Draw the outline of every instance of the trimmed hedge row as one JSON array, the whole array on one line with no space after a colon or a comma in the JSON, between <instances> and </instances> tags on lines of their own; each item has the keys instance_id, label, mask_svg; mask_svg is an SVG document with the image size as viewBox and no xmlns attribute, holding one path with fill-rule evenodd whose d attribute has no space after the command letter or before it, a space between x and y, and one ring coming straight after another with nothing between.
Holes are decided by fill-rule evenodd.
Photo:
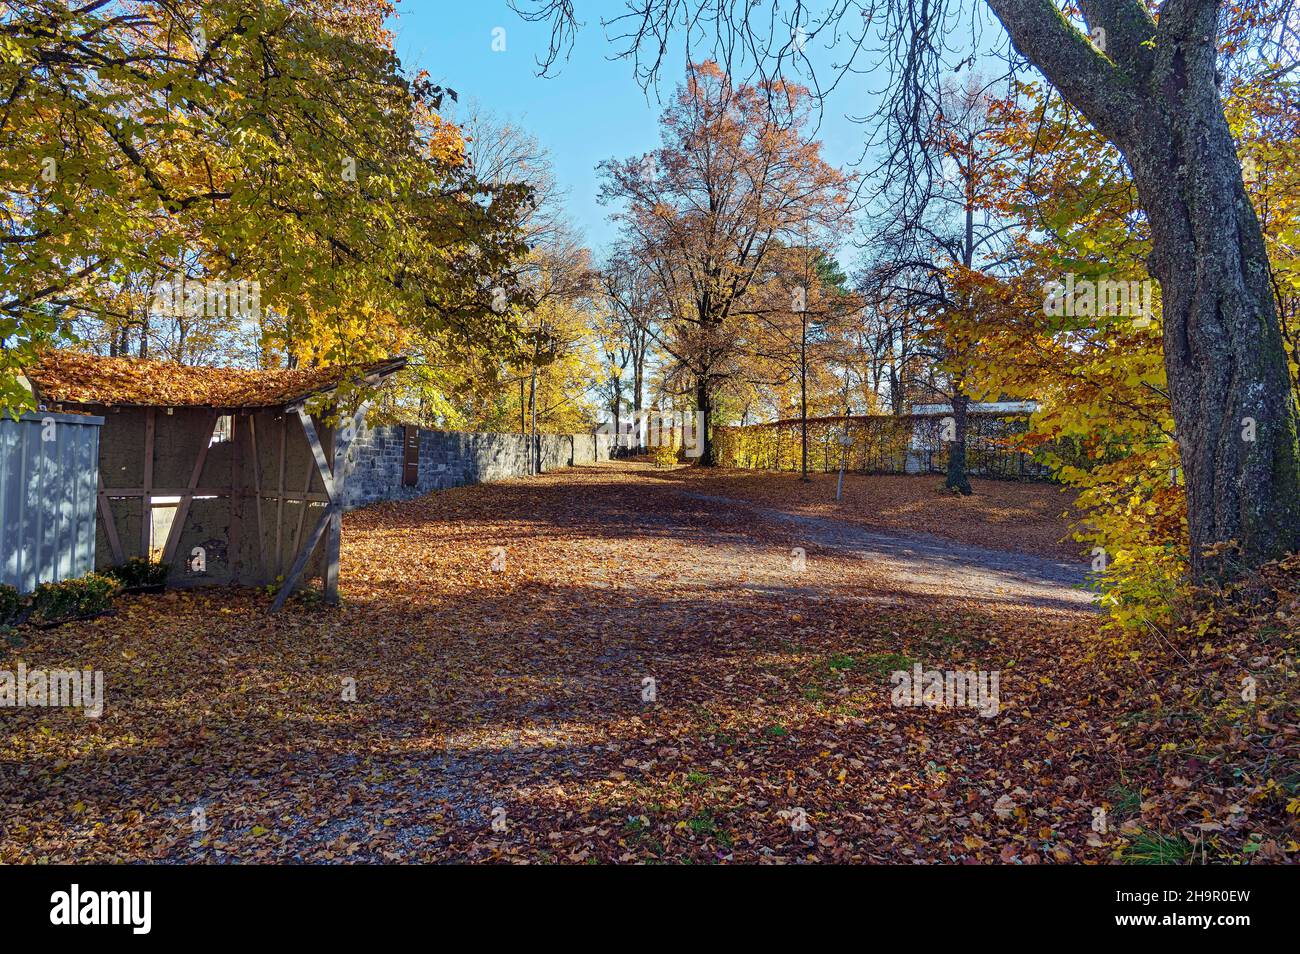
<instances>
[{"instance_id":1,"label":"trimmed hedge row","mask_svg":"<svg viewBox=\"0 0 1300 954\"><path fill-rule=\"evenodd\" d=\"M909 472L909 463L923 472L940 473L946 469L948 446L944 439L944 414L810 418L808 422L809 468L815 471L831 472L838 469L842 457L849 472L901 474ZM1039 455L1027 452L1020 443L1028 418L1017 415L970 414L967 423L967 466L971 475L1008 478L1047 478L1051 472ZM713 433L720 465L761 470L792 471L800 468L802 427L798 419L773 423L743 426L718 426Z\"/></svg>"}]
</instances>

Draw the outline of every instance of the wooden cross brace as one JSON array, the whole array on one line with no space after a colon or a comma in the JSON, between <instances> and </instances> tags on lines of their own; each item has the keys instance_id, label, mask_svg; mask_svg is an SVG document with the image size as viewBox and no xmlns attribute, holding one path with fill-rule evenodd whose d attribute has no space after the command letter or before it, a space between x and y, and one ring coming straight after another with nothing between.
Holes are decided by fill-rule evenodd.
<instances>
[{"instance_id":1,"label":"wooden cross brace","mask_svg":"<svg viewBox=\"0 0 1300 954\"><path fill-rule=\"evenodd\" d=\"M326 537L324 588L325 602L337 604L342 511L344 506L344 483L346 471L346 456L351 443L362 425L368 404L363 403L353 414L346 425L335 431L333 467L329 463L311 418L300 403L291 407L298 415L308 444L312 451L328 500L324 511L297 555L272 605L271 612L279 611L297 586L311 556L322 537Z\"/></svg>"}]
</instances>

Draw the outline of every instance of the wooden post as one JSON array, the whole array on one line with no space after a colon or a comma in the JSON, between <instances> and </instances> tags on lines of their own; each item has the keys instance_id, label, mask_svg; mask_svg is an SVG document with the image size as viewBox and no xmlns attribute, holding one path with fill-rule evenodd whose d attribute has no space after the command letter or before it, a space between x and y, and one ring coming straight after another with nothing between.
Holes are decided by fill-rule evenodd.
<instances>
[{"instance_id":1,"label":"wooden post","mask_svg":"<svg viewBox=\"0 0 1300 954\"><path fill-rule=\"evenodd\" d=\"M348 450L362 427L368 406L364 401L352 415L348 423L341 430L336 428L333 436L334 452L329 534L327 541L326 562L324 585L326 603L338 603L338 586L341 540L342 515L346 502L345 492Z\"/></svg>"},{"instance_id":2,"label":"wooden post","mask_svg":"<svg viewBox=\"0 0 1300 954\"><path fill-rule=\"evenodd\" d=\"M267 568L265 531L262 510L262 492L260 480L261 459L259 455L255 423L256 409L252 409L248 414L250 439L255 508L255 516L258 535L258 543L257 550L260 569L264 572Z\"/></svg>"},{"instance_id":3,"label":"wooden post","mask_svg":"<svg viewBox=\"0 0 1300 954\"><path fill-rule=\"evenodd\" d=\"M299 404L296 409L309 447L314 457L327 496L332 500L334 496L334 478L328 461L311 417Z\"/></svg>"},{"instance_id":4,"label":"wooden post","mask_svg":"<svg viewBox=\"0 0 1300 954\"><path fill-rule=\"evenodd\" d=\"M304 570L311 554L314 550L322 535L328 522L329 514L328 509L317 522L305 546L299 551L291 568L279 590L272 606L272 612L277 612L291 594Z\"/></svg>"},{"instance_id":5,"label":"wooden post","mask_svg":"<svg viewBox=\"0 0 1300 954\"><path fill-rule=\"evenodd\" d=\"M170 564L174 557L175 550L179 542L184 524L188 516L195 489L198 485L217 424L218 413L215 409L210 412L206 429L207 440L200 449L185 493L181 495L163 550L161 560L162 564ZM232 508L234 503L232 490Z\"/></svg>"},{"instance_id":6,"label":"wooden post","mask_svg":"<svg viewBox=\"0 0 1300 954\"><path fill-rule=\"evenodd\" d=\"M230 575L230 582L235 583L243 582L242 553L242 542L245 496L242 483L242 468L243 444L240 438L237 413L232 411L230 422L231 452L230 497L227 563Z\"/></svg>"},{"instance_id":7,"label":"wooden post","mask_svg":"<svg viewBox=\"0 0 1300 954\"><path fill-rule=\"evenodd\" d=\"M296 554L301 543L303 530L310 494L313 472L309 466L305 471L305 476L300 498L297 502L300 504L296 526L290 551Z\"/></svg>"},{"instance_id":8,"label":"wooden post","mask_svg":"<svg viewBox=\"0 0 1300 954\"><path fill-rule=\"evenodd\" d=\"M343 495L347 450L353 435L352 430L357 426L354 419L342 431L336 426L332 434L333 454L332 472L334 477L329 510L329 523L326 539L325 564L323 583L324 599L328 604L338 603L338 587L341 541L341 523L344 499Z\"/></svg>"},{"instance_id":9,"label":"wooden post","mask_svg":"<svg viewBox=\"0 0 1300 954\"><path fill-rule=\"evenodd\" d=\"M141 554L147 561L151 555L150 551L152 520L152 509L151 502L153 482L155 426L155 408L148 407L145 413L145 435L142 486L143 487L142 502Z\"/></svg>"},{"instance_id":10,"label":"wooden post","mask_svg":"<svg viewBox=\"0 0 1300 954\"><path fill-rule=\"evenodd\" d=\"M109 544L111 553L115 563L120 565L125 559L111 508L111 502L106 492L101 474L97 471L97 480L98 484L97 501L100 517L103 522L105 534Z\"/></svg>"},{"instance_id":11,"label":"wooden post","mask_svg":"<svg viewBox=\"0 0 1300 954\"><path fill-rule=\"evenodd\" d=\"M273 570L273 577L279 575L283 565L283 542L282 538L286 464L288 420L287 411L280 414L281 430L279 446L279 464L275 532L275 558Z\"/></svg>"},{"instance_id":12,"label":"wooden post","mask_svg":"<svg viewBox=\"0 0 1300 954\"><path fill-rule=\"evenodd\" d=\"M335 429L332 467L325 453L313 422L301 404L294 406L311 449L328 499L325 511L317 522L306 544L301 548L272 605L272 612L278 611L298 584L312 553L322 537L326 537L324 583L324 598L327 603L337 603L341 531L347 451L363 420L368 406L363 403L342 429Z\"/></svg>"}]
</instances>

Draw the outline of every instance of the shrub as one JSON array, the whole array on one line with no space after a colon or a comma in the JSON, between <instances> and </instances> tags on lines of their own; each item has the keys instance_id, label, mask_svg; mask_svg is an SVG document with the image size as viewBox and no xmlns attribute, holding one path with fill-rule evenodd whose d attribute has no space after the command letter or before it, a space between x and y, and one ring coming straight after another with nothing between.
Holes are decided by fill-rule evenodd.
<instances>
[{"instance_id":1,"label":"shrub","mask_svg":"<svg viewBox=\"0 0 1300 954\"><path fill-rule=\"evenodd\" d=\"M652 457L654 463L656 467L670 467L674 466L678 463L679 451L679 447L672 443L666 442L653 448Z\"/></svg>"},{"instance_id":2,"label":"shrub","mask_svg":"<svg viewBox=\"0 0 1300 954\"><path fill-rule=\"evenodd\" d=\"M134 557L119 565L108 569L106 573L127 588L159 586L165 583L170 571L170 566L159 562L154 562L142 557Z\"/></svg>"},{"instance_id":3,"label":"shrub","mask_svg":"<svg viewBox=\"0 0 1300 954\"><path fill-rule=\"evenodd\" d=\"M1151 444L1098 449L1099 461L1086 469L1062 463L1052 454L1047 455L1061 481L1080 490L1074 506L1083 517L1074 538L1091 546L1096 585L1102 592L1101 606L1109 613L1111 626L1137 639L1156 633L1169 640L1181 606L1186 603L1189 543L1187 527L1185 487L1174 478L1179 468L1178 446L1171 440Z\"/></svg>"},{"instance_id":4,"label":"shrub","mask_svg":"<svg viewBox=\"0 0 1300 954\"><path fill-rule=\"evenodd\" d=\"M15 622L23 606L23 599L15 587L5 584L0 584L0 626L6 626Z\"/></svg>"},{"instance_id":5,"label":"shrub","mask_svg":"<svg viewBox=\"0 0 1300 954\"><path fill-rule=\"evenodd\" d=\"M91 616L105 611L111 607L113 595L119 590L119 583L111 577L94 573L90 573L80 578L41 584L32 596L33 617L40 622L50 623Z\"/></svg>"}]
</instances>

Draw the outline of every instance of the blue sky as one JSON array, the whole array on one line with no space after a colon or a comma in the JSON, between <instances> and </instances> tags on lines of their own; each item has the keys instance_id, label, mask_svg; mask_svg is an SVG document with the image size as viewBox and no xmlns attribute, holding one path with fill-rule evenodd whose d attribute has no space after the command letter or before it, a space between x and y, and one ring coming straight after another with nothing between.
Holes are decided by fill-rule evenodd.
<instances>
[{"instance_id":1,"label":"blue sky","mask_svg":"<svg viewBox=\"0 0 1300 954\"><path fill-rule=\"evenodd\" d=\"M536 59L545 54L550 28L525 22L502 0L401 0L395 25L397 51L407 70L427 69L434 81L455 88L463 102L473 97L489 112L525 127L550 150L560 183L568 190L568 210L598 257L615 235L606 210L597 203L597 164L606 158L638 155L658 145L657 121L662 107L635 82L631 60L613 59L618 47L606 39L599 17L616 15L623 7L622 0L580 0L577 11L585 23L569 61L559 65L557 76L538 78ZM830 101L819 134L827 161L845 168L858 160L867 129L844 116L867 113L871 99L863 77L849 77ZM659 94L666 99L685 68L680 48L674 50ZM497 53L492 47L494 28L504 28L505 50ZM854 259L852 248L841 248L840 259L848 266Z\"/></svg>"}]
</instances>

